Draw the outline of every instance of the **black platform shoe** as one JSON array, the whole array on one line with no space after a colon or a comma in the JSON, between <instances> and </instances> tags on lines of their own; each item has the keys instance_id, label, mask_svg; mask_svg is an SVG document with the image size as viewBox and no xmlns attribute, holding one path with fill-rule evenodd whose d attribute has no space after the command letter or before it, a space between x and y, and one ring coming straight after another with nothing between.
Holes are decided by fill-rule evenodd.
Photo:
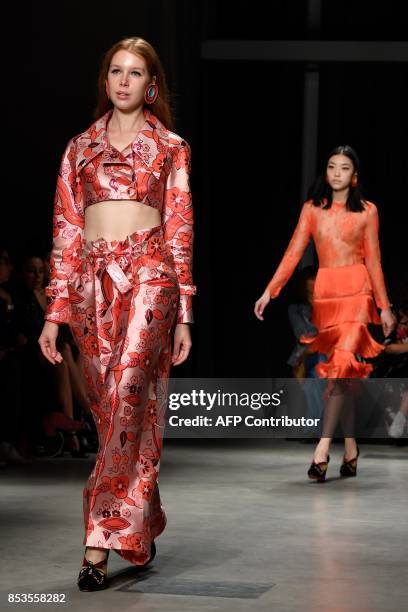
<instances>
[{"instance_id":1,"label":"black platform shoe","mask_svg":"<svg viewBox=\"0 0 408 612\"><path fill-rule=\"evenodd\" d=\"M327 468L330 460L330 456L328 456L326 461L317 463L313 461L307 473L309 478L318 482L324 482L326 477Z\"/></svg>"},{"instance_id":2,"label":"black platform shoe","mask_svg":"<svg viewBox=\"0 0 408 612\"><path fill-rule=\"evenodd\" d=\"M343 462L340 468L340 475L343 477L352 477L356 476L357 472L357 465L358 459L360 452L358 445L357 447L357 455L352 459L348 461L345 461L345 456L343 456Z\"/></svg>"},{"instance_id":3,"label":"black platform shoe","mask_svg":"<svg viewBox=\"0 0 408 612\"><path fill-rule=\"evenodd\" d=\"M86 559L84 554L83 565L80 571L77 582L78 586L81 591L95 591L104 589L108 587L107 573L102 568L106 565L109 554L109 550L108 548L106 558L96 564Z\"/></svg>"}]
</instances>

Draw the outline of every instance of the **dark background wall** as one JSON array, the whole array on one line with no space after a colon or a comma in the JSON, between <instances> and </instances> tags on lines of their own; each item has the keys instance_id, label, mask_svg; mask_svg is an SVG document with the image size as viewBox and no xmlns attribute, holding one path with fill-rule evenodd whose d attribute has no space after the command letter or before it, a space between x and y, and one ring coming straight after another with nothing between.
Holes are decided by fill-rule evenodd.
<instances>
[{"instance_id":1,"label":"dark background wall","mask_svg":"<svg viewBox=\"0 0 408 612\"><path fill-rule=\"evenodd\" d=\"M293 343L286 316L289 287L268 307L264 323L253 316L253 306L275 270L291 236L301 204L304 62L202 59L202 42L214 39L273 40L404 41L408 25L403 2L374 3L366 1L323 2L319 29L308 26L308 2L300 0L266 2L169 0L128 2L64 2L31 4L31 14L14 15L21 36L9 46L8 109L3 117L7 163L5 183L11 193L3 200L2 235L15 258L23 248L46 249L50 246L53 194L61 154L68 139L90 126L95 101L97 72L103 53L123 36L140 35L155 45L162 59L173 95L177 131L191 143L193 151L192 191L194 196L196 227L194 273L199 292L195 299L192 357L174 375L205 376L280 376L289 373L285 363ZM320 78L317 144L317 158L322 162L330 148L347 142L356 148L361 158L367 197L379 206L384 270L392 302L397 299L398 287L406 269L407 175L407 64L403 62L358 62L324 62L315 66Z\"/></svg>"}]
</instances>

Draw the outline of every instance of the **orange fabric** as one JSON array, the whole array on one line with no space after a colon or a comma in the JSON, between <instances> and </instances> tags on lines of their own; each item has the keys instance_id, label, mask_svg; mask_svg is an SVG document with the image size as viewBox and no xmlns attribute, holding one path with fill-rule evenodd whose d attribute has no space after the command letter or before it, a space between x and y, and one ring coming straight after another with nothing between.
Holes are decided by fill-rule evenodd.
<instances>
[{"instance_id":1,"label":"orange fabric","mask_svg":"<svg viewBox=\"0 0 408 612\"><path fill-rule=\"evenodd\" d=\"M369 275L370 283L378 307L384 309L390 306L386 290L382 271L378 238L378 229L379 225L377 208L374 203L368 202L364 211L360 212L352 212L347 210L344 204L333 202L331 209L325 209L313 205L311 201L304 203L296 228L286 251L278 267L267 288L272 298L276 298L293 273L305 250L309 240L313 238L321 267L335 268L357 264L365 264Z\"/></svg>"},{"instance_id":2,"label":"orange fabric","mask_svg":"<svg viewBox=\"0 0 408 612\"><path fill-rule=\"evenodd\" d=\"M335 349L330 359L327 363L321 362L315 366L316 371L320 377L329 378L364 378L368 377L372 369L371 364L362 363L357 361L355 357L351 352Z\"/></svg>"},{"instance_id":3,"label":"orange fabric","mask_svg":"<svg viewBox=\"0 0 408 612\"><path fill-rule=\"evenodd\" d=\"M369 201L363 212L357 213L346 210L345 205L334 202L331 208L326 210L307 201L303 206L297 226L284 256L267 288L272 298L277 296L294 271L311 237L315 243L320 265L316 278L313 297L312 321L319 332L311 342L310 337L301 337L299 341L309 343L308 352L319 352L327 355L329 361L320 363L315 367L319 377L332 378L364 378L370 375L373 366L357 361L356 354L372 359L385 348L373 339L367 328L368 323L380 324L381 320L376 307L386 308L390 305L387 295L381 265L378 238L378 213L375 205Z\"/></svg>"}]
</instances>

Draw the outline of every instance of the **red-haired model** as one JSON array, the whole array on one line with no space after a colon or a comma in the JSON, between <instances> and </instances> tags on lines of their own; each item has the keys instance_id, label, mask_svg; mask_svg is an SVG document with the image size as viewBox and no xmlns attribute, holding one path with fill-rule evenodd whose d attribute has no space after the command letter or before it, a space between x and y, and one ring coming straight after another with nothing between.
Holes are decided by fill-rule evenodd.
<instances>
[{"instance_id":1,"label":"red-haired model","mask_svg":"<svg viewBox=\"0 0 408 612\"><path fill-rule=\"evenodd\" d=\"M348 146L339 146L330 153L324 172L317 180L311 191L309 200L303 204L297 227L281 262L263 294L256 302L254 311L259 320L263 320L262 312L272 298L276 298L293 273L305 250L311 237L314 241L319 259L319 268L314 287L312 321L319 333L313 338L303 338L304 343L310 343L309 352L317 352L327 355L328 361L317 364L315 369L320 377L332 379L366 378L372 369L372 365L357 360L356 356L371 358L376 356L385 348L369 334L367 323L382 324L384 335L389 335L395 324L386 290L382 271L378 235L378 213L375 204L363 199L359 185L359 160L354 150ZM313 461L308 473L310 478L324 481L329 460L329 449L339 413L343 418L349 436L352 428L347 424L346 409L342 410L345 381L330 381L330 391L324 414L323 435L315 450ZM345 452L341 469L341 476L355 476L359 451L354 437L345 437ZM381 309L381 318L378 314L377 307Z\"/></svg>"},{"instance_id":2,"label":"red-haired model","mask_svg":"<svg viewBox=\"0 0 408 612\"><path fill-rule=\"evenodd\" d=\"M78 581L80 590L96 590L107 586L106 570L108 551L112 549L135 565L145 565L155 554L154 539L164 530L166 520L157 485L165 417L158 403L158 379L168 379L170 366L185 362L191 348L192 297L196 292L192 277L193 211L189 184L190 148L186 141L173 132L165 78L159 58L149 43L139 38L129 38L116 43L105 55L99 78L99 98L94 122L86 131L69 140L63 156L58 178L54 209L54 234L46 320L39 342L44 355L54 364L63 360L55 345L59 323L68 323L82 355L99 442L95 465L83 493L85 557Z\"/></svg>"}]
</instances>

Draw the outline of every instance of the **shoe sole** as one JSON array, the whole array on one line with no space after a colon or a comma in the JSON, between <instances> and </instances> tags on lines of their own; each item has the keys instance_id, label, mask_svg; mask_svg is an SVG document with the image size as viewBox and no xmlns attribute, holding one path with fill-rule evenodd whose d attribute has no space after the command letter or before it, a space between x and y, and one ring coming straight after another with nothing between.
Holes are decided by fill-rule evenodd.
<instances>
[{"instance_id":1,"label":"shoe sole","mask_svg":"<svg viewBox=\"0 0 408 612\"><path fill-rule=\"evenodd\" d=\"M107 584L104 586L93 589L90 589L82 588L78 585L79 590L85 592L90 592L102 590L107 589L109 585Z\"/></svg>"},{"instance_id":2,"label":"shoe sole","mask_svg":"<svg viewBox=\"0 0 408 612\"><path fill-rule=\"evenodd\" d=\"M309 479L317 482L322 483L326 481L326 479L324 478L317 478L312 476L308 476Z\"/></svg>"}]
</instances>

